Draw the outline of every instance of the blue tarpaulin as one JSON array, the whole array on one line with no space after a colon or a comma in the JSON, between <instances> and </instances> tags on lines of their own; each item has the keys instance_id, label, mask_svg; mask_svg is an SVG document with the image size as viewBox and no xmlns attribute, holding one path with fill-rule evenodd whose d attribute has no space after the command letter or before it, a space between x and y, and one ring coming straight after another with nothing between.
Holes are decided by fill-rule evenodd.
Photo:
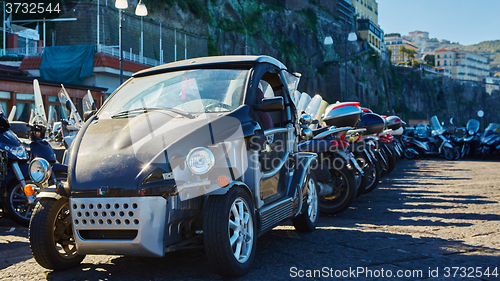
<instances>
[{"instance_id":1,"label":"blue tarpaulin","mask_svg":"<svg viewBox=\"0 0 500 281\"><path fill-rule=\"evenodd\" d=\"M43 80L55 81L63 83L82 84L84 77L92 76L94 63L95 45L69 45L67 46L61 46L45 47L40 68L40 75Z\"/></svg>"}]
</instances>

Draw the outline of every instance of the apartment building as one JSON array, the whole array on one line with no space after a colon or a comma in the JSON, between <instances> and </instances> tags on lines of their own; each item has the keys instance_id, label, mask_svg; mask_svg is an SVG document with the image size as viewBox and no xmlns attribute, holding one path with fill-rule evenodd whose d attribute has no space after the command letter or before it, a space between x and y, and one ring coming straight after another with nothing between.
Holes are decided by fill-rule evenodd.
<instances>
[{"instance_id":1,"label":"apartment building","mask_svg":"<svg viewBox=\"0 0 500 281\"><path fill-rule=\"evenodd\" d=\"M374 0L351 0L351 4L354 8L354 12L357 18L362 19L368 19L371 21L378 27L378 5L376 1Z\"/></svg>"},{"instance_id":2,"label":"apartment building","mask_svg":"<svg viewBox=\"0 0 500 281\"><path fill-rule=\"evenodd\" d=\"M435 65L440 73L442 73L455 79L475 81L481 81L485 77L489 76L489 65L488 58L475 54L455 49L450 49L444 48L435 51Z\"/></svg>"},{"instance_id":3,"label":"apartment building","mask_svg":"<svg viewBox=\"0 0 500 281\"><path fill-rule=\"evenodd\" d=\"M404 62L408 60L408 56L401 51L403 47L410 50L415 50L413 51L418 52L418 48L409 40L405 38L401 37L401 35L397 33L393 33L385 35L384 40L388 50L390 50L391 54L391 63L396 64L400 62Z\"/></svg>"},{"instance_id":4,"label":"apartment building","mask_svg":"<svg viewBox=\"0 0 500 281\"><path fill-rule=\"evenodd\" d=\"M373 48L379 53L383 50L384 46L383 41L384 35L383 30L379 27L375 23L368 19L357 19L357 26L358 36L364 39L367 43L367 44Z\"/></svg>"}]
</instances>

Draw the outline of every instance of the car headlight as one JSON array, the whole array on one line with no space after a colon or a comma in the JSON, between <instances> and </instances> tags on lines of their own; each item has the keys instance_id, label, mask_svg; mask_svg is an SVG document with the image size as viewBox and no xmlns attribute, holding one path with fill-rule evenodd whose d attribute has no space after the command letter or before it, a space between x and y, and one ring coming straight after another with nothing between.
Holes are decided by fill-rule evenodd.
<instances>
[{"instance_id":1,"label":"car headlight","mask_svg":"<svg viewBox=\"0 0 500 281\"><path fill-rule=\"evenodd\" d=\"M50 178L51 174L51 167L47 160L40 158L36 157L38 158L33 159L30 164L29 167L29 175L33 182L38 183L44 182L48 180Z\"/></svg>"},{"instance_id":2,"label":"car headlight","mask_svg":"<svg viewBox=\"0 0 500 281\"><path fill-rule=\"evenodd\" d=\"M211 170L211 169L215 163L215 159L213 153L209 150L205 148L199 147L200 148L195 148L191 150L187 156L186 161L187 166L193 174L202 174L206 173Z\"/></svg>"}]
</instances>

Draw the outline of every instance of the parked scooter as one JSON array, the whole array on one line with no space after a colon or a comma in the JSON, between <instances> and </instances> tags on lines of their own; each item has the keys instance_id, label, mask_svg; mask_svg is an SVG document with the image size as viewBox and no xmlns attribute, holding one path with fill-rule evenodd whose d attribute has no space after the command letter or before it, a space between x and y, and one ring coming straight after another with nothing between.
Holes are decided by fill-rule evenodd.
<instances>
[{"instance_id":1,"label":"parked scooter","mask_svg":"<svg viewBox=\"0 0 500 281\"><path fill-rule=\"evenodd\" d=\"M490 156L497 156L500 152L500 137L497 132L499 125L495 123L490 123L486 129L482 137L481 138L480 143L477 149L477 153L482 160Z\"/></svg>"},{"instance_id":2,"label":"parked scooter","mask_svg":"<svg viewBox=\"0 0 500 281\"><path fill-rule=\"evenodd\" d=\"M406 141L405 153L405 157L409 159L413 159L427 155L438 155L443 157L448 160L454 160L459 153L458 149L442 134L446 131L439 122L436 116L433 116L430 121L431 129L431 137L413 136L409 136ZM424 130L417 127L417 131L421 132Z\"/></svg>"},{"instance_id":3,"label":"parked scooter","mask_svg":"<svg viewBox=\"0 0 500 281\"><path fill-rule=\"evenodd\" d=\"M478 132L479 130L480 125L479 121L474 119L470 119L467 124L465 132L461 142L462 144L461 151L460 149L461 158L466 158L471 156L471 152L477 151L478 146L479 148L480 140L480 136Z\"/></svg>"},{"instance_id":4,"label":"parked scooter","mask_svg":"<svg viewBox=\"0 0 500 281\"><path fill-rule=\"evenodd\" d=\"M347 131L352 130L357 123L361 114L361 110L358 103L341 103L330 105L325 111L325 116L323 120L326 126L312 131L309 136L304 136L304 141L299 144L298 149L303 152L313 152L318 154L318 166L313 168L317 180L320 187L319 198L319 203L320 211L326 213L333 214L341 212L349 207L355 198L361 183L356 181L356 175L360 181L364 174L353 153L351 152L349 143L345 141ZM303 126L309 126L313 121L310 115L303 115L300 122Z\"/></svg>"},{"instance_id":5,"label":"parked scooter","mask_svg":"<svg viewBox=\"0 0 500 281\"><path fill-rule=\"evenodd\" d=\"M366 186L362 193L367 193L372 191L377 187L381 177L382 169L385 167L381 158L377 156L379 154L378 139L379 139L376 135L380 133L384 130L385 122L381 116L373 113L366 113L361 116L357 126L358 130L362 129L366 130L358 133L357 141L353 145L353 152L354 150L357 158L363 160L362 166L366 179ZM360 195L358 191L358 196Z\"/></svg>"}]
</instances>

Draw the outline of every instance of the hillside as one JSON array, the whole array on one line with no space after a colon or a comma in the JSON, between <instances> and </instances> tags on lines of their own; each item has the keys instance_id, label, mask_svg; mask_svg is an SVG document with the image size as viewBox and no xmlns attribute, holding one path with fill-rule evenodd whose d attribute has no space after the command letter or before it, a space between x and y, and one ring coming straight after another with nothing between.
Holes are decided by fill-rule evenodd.
<instances>
[{"instance_id":1,"label":"hillside","mask_svg":"<svg viewBox=\"0 0 500 281\"><path fill-rule=\"evenodd\" d=\"M426 41L416 43L419 47L419 49L424 48L422 51L425 52L431 52L438 49L445 48L455 48L473 53L487 57L490 59L491 70L494 74L500 72L500 40L488 41L481 42L477 44L473 45L462 45L455 43L443 43L438 41L438 40L434 38Z\"/></svg>"}]
</instances>

